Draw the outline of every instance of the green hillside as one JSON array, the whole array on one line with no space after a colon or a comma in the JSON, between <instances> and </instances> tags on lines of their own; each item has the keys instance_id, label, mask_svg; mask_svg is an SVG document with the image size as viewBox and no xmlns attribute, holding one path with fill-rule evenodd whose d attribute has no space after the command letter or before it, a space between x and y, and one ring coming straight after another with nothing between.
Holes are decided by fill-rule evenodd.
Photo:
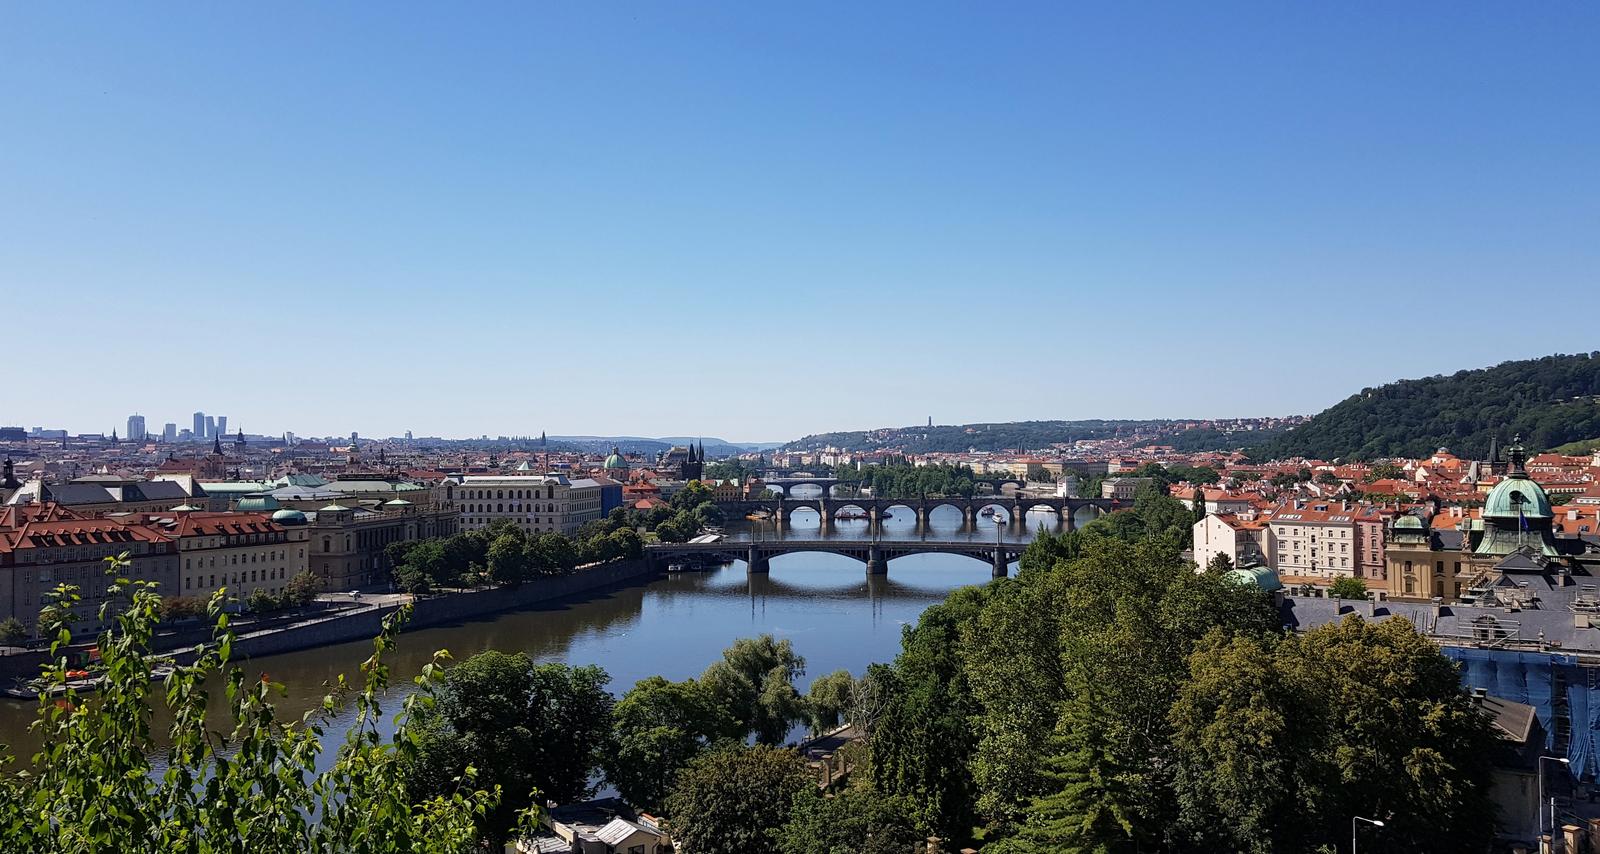
<instances>
[{"instance_id":1,"label":"green hillside","mask_svg":"<svg viewBox=\"0 0 1600 854\"><path fill-rule=\"evenodd\" d=\"M1482 457L1495 437L1503 444L1517 433L1530 450L1542 450L1600 435L1600 351L1596 354L1555 355L1533 360L1506 362L1490 368L1398 382L1364 390L1313 417L1309 422L1250 451L1254 459L1270 459L1290 457L1365 459L1392 456L1421 457L1442 446L1464 456Z\"/></svg>"}]
</instances>

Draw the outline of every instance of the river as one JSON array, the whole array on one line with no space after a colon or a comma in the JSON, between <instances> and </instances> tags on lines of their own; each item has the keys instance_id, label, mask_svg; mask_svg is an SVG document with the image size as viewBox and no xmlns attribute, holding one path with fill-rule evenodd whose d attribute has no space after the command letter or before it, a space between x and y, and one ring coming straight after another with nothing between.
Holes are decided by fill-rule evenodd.
<instances>
[{"instance_id":1,"label":"river","mask_svg":"<svg viewBox=\"0 0 1600 854\"><path fill-rule=\"evenodd\" d=\"M912 555L892 560L886 576L868 576L860 562L838 555L803 553L773 558L770 575L748 575L740 561L710 572L673 574L644 584L598 593L582 598L401 634L398 649L388 658L395 681L404 688L437 649L447 649L458 659L487 649L527 653L538 661L601 665L611 676L611 689L619 695L638 680L656 673L675 680L699 675L735 639L767 633L789 640L806 660L806 673L797 685L803 693L813 678L842 668L858 675L872 662L890 661L898 651L902 628L957 586L987 583L991 571L988 563L950 554ZM371 642L356 642L261 658L244 663L248 675L264 672L287 687L288 696L277 702L281 718L290 719L320 704L324 687L341 675L359 681L359 664L371 654ZM885 539L1024 539L1041 524L1053 525L1049 515L1028 519L1028 530L980 521L975 529L962 529L959 512L947 507L932 513L928 531L917 531L912 517L885 520L878 535ZM0 701L0 738L25 762L39 742L27 727L37 709L34 702ZM814 539L820 536L815 514L799 516L781 532L766 523L729 522L728 535L733 539L787 537ZM350 724L354 711L341 706L326 726L328 746L333 746ZM871 536L865 521L835 522L826 536L851 539ZM170 721L158 705L154 724L159 732ZM386 704L386 717L398 708L398 697ZM212 692L216 704L222 704L221 691Z\"/></svg>"}]
</instances>

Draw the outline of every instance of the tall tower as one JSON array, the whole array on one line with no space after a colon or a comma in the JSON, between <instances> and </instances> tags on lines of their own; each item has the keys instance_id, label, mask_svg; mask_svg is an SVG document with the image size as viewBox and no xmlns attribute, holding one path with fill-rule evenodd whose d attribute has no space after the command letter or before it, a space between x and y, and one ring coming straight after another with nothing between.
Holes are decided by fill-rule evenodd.
<instances>
[{"instance_id":1,"label":"tall tower","mask_svg":"<svg viewBox=\"0 0 1600 854\"><path fill-rule=\"evenodd\" d=\"M196 441L202 441L208 437L206 426L206 417L204 411L198 411L193 414L193 439Z\"/></svg>"},{"instance_id":2,"label":"tall tower","mask_svg":"<svg viewBox=\"0 0 1600 854\"><path fill-rule=\"evenodd\" d=\"M138 414L134 414L127 417L126 436L131 442L142 443L145 439L147 435L146 428L146 422L144 416Z\"/></svg>"},{"instance_id":3,"label":"tall tower","mask_svg":"<svg viewBox=\"0 0 1600 854\"><path fill-rule=\"evenodd\" d=\"M216 426L215 431L218 436L227 434L228 416L217 416L216 421Z\"/></svg>"},{"instance_id":4,"label":"tall tower","mask_svg":"<svg viewBox=\"0 0 1600 854\"><path fill-rule=\"evenodd\" d=\"M215 417L210 416L206 416L204 426L204 434L206 438L217 438L219 434L217 434Z\"/></svg>"}]
</instances>

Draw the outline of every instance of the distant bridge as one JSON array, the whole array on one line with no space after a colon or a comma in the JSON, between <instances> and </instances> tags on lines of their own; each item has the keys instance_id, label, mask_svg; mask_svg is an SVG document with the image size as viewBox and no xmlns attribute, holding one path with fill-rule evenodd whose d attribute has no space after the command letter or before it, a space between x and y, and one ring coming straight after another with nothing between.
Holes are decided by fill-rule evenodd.
<instances>
[{"instance_id":1,"label":"distant bridge","mask_svg":"<svg viewBox=\"0 0 1600 854\"><path fill-rule=\"evenodd\" d=\"M1009 524L1020 525L1028 512L1042 509L1054 513L1067 530L1074 530L1080 512L1088 510L1095 518L1121 508L1126 504L1113 499L1034 496L1013 493L1005 495L978 495L968 498L961 497L909 499L837 498L792 499L778 496L765 500L741 500L716 502L725 514L743 516L758 512L767 514L779 525L790 525L796 512L806 510L817 513L825 526L831 524L839 511L851 509L866 516L874 528L895 508L914 515L918 528L927 528L929 513L946 505L962 513L964 525L972 526L985 508L994 508L1005 513Z\"/></svg>"},{"instance_id":2,"label":"distant bridge","mask_svg":"<svg viewBox=\"0 0 1600 854\"><path fill-rule=\"evenodd\" d=\"M821 539L815 540L726 541L714 543L652 544L645 547L646 559L661 567L676 558L694 556L744 560L750 573L766 573L770 571L770 558L781 555L806 552L844 555L863 562L869 574L886 574L888 562L896 558L916 554L957 554L989 563L995 577L1007 576L1009 564L1018 560L1028 544L1015 542L984 543L976 541L858 540Z\"/></svg>"},{"instance_id":3,"label":"distant bridge","mask_svg":"<svg viewBox=\"0 0 1600 854\"><path fill-rule=\"evenodd\" d=\"M769 489L774 488L785 498L791 497L791 489L800 486L814 486L820 489L823 497L833 497L832 492L835 487L846 487L854 490L859 489L862 481L828 476L792 475L786 472L780 476L766 477L762 481ZM976 486L987 486L992 496L1010 495L1003 491L1007 485L1019 490L1027 485L1023 479L1005 477L995 478L976 478L971 481Z\"/></svg>"}]
</instances>

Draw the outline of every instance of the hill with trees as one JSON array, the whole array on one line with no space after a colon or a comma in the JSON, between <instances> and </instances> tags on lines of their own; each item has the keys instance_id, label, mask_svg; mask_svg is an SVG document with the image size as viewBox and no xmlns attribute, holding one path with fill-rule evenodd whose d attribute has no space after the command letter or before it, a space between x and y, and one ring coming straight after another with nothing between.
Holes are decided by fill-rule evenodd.
<instances>
[{"instance_id":1,"label":"hill with trees","mask_svg":"<svg viewBox=\"0 0 1600 854\"><path fill-rule=\"evenodd\" d=\"M1494 438L1503 446L1518 433L1529 448L1539 450L1600 436L1600 352L1505 362L1490 368L1460 371L1451 375L1398 381L1376 388L1367 388L1313 417L1310 421L1251 450L1252 458L1374 459L1384 457L1422 457L1443 446L1460 456L1483 458Z\"/></svg>"},{"instance_id":2,"label":"hill with trees","mask_svg":"<svg viewBox=\"0 0 1600 854\"><path fill-rule=\"evenodd\" d=\"M1192 429L1189 422L1173 420L1115 420L1095 419L984 423L901 427L859 431L844 431L810 435L783 445L784 450L796 451L835 448L852 451L892 450L904 453L956 453L971 450L997 452L1045 448L1081 440L1128 439L1140 438L1171 445L1179 451L1235 450L1278 434L1267 430L1229 431L1206 427Z\"/></svg>"}]
</instances>

